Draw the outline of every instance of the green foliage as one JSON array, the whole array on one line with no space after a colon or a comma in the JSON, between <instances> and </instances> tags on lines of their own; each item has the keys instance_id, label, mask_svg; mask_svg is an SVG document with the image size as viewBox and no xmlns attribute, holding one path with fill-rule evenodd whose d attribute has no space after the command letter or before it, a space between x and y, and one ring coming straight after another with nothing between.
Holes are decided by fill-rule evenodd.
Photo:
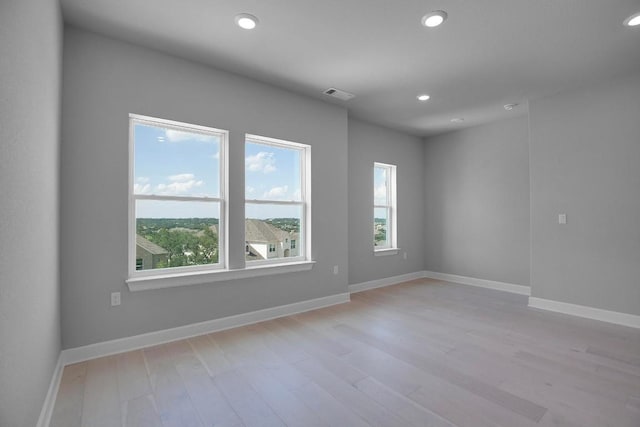
<instances>
[{"instance_id":1,"label":"green foliage","mask_svg":"<svg viewBox=\"0 0 640 427\"><path fill-rule=\"evenodd\" d=\"M374 245L376 246L386 243L386 219L382 218L374 218Z\"/></svg>"},{"instance_id":2,"label":"green foliage","mask_svg":"<svg viewBox=\"0 0 640 427\"><path fill-rule=\"evenodd\" d=\"M212 264L218 262L218 237L211 227L218 224L218 218L206 218L154 219L137 219L137 233L143 237L161 247L169 252L167 263L160 261L156 268L162 268L195 265Z\"/></svg>"},{"instance_id":3,"label":"green foliage","mask_svg":"<svg viewBox=\"0 0 640 427\"><path fill-rule=\"evenodd\" d=\"M163 228L167 229L178 228L183 228L193 230L201 230L205 227L209 227L213 225L218 225L219 221L218 218L141 218L137 218L137 233L143 235L144 232L152 232L157 231Z\"/></svg>"},{"instance_id":4,"label":"green foliage","mask_svg":"<svg viewBox=\"0 0 640 427\"><path fill-rule=\"evenodd\" d=\"M219 258L218 236L216 230L220 220L216 218L137 218L136 227L137 234L154 243L169 252L167 261L159 261L155 268L163 268L183 266L211 264L217 263ZM272 218L264 221L287 232L300 232L300 222L298 218Z\"/></svg>"},{"instance_id":5,"label":"green foliage","mask_svg":"<svg viewBox=\"0 0 640 427\"><path fill-rule=\"evenodd\" d=\"M264 220L264 222L268 223L284 231L289 232L295 232L299 233L300 229L300 223L299 218L273 218Z\"/></svg>"}]
</instances>

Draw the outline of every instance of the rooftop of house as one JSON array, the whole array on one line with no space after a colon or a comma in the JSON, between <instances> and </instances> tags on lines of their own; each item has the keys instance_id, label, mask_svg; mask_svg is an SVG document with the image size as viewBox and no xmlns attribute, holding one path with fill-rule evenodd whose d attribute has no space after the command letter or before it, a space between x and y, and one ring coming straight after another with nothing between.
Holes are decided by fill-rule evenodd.
<instances>
[{"instance_id":1,"label":"rooftop of house","mask_svg":"<svg viewBox=\"0 0 640 427\"><path fill-rule=\"evenodd\" d=\"M156 255L168 254L168 251L156 244L150 241L139 235L136 235L136 245L139 246L149 253Z\"/></svg>"},{"instance_id":2,"label":"rooftop of house","mask_svg":"<svg viewBox=\"0 0 640 427\"><path fill-rule=\"evenodd\" d=\"M285 239L289 237L289 233L286 232L264 221L257 219L246 219L245 224L245 241L250 242L263 242L263 243L284 241Z\"/></svg>"}]
</instances>

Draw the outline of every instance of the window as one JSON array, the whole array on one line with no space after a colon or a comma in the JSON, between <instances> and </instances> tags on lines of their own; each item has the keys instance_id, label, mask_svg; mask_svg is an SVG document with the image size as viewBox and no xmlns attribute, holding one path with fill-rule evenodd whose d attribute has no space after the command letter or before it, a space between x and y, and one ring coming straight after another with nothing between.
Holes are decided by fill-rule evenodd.
<instances>
[{"instance_id":1,"label":"window","mask_svg":"<svg viewBox=\"0 0 640 427\"><path fill-rule=\"evenodd\" d=\"M313 267L310 243L310 146L302 144L249 135L245 139L245 217L229 210L228 197L228 131L144 116L130 114L129 219L128 287L132 291L188 285L309 270ZM235 230L245 225L245 254L227 256L229 224ZM242 188L233 187L235 197L242 199ZM243 237L233 236L234 242Z\"/></svg>"},{"instance_id":2,"label":"window","mask_svg":"<svg viewBox=\"0 0 640 427\"><path fill-rule=\"evenodd\" d=\"M396 208L396 166L382 163L374 163L374 204L373 211L374 215L373 228L373 236L374 250L379 251L393 249L397 249L396 228L397 209Z\"/></svg>"},{"instance_id":3,"label":"window","mask_svg":"<svg viewBox=\"0 0 640 427\"><path fill-rule=\"evenodd\" d=\"M224 160L227 132L222 130L130 114L130 174L129 277L137 277L196 270L219 269L225 266L224 248L225 192Z\"/></svg>"},{"instance_id":4,"label":"window","mask_svg":"<svg viewBox=\"0 0 640 427\"><path fill-rule=\"evenodd\" d=\"M247 134L245 145L245 240L254 250L246 256L247 265L275 262L290 262L310 259L310 205L310 146L302 144ZM295 243L288 245L289 240L300 242L297 248Z\"/></svg>"}]
</instances>

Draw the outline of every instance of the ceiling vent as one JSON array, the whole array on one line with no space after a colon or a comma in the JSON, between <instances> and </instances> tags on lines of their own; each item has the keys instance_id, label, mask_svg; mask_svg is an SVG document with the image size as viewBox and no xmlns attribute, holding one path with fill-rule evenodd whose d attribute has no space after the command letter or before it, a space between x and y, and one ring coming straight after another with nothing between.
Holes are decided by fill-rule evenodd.
<instances>
[{"instance_id":1,"label":"ceiling vent","mask_svg":"<svg viewBox=\"0 0 640 427\"><path fill-rule=\"evenodd\" d=\"M355 95L351 93L338 89L334 88L330 88L322 92L326 95L339 99L343 101L347 101L355 97Z\"/></svg>"}]
</instances>

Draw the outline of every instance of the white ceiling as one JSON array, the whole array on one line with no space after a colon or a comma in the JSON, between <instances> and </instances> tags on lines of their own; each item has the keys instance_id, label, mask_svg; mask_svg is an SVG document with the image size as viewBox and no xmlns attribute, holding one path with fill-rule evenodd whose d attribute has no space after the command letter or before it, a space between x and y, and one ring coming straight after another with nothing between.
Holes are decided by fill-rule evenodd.
<instances>
[{"instance_id":1,"label":"white ceiling","mask_svg":"<svg viewBox=\"0 0 640 427\"><path fill-rule=\"evenodd\" d=\"M425 136L525 113L528 101L567 89L591 84L604 79L640 71L640 28L623 27L623 20L640 9L640 0L248 0L61 0L65 20L77 26L279 86L306 95L345 105L353 116L420 136ZM441 27L431 30L421 26L420 19L424 14L437 9L447 10L449 18ZM234 16L242 11L259 17L259 26L253 31L242 30L234 24ZM331 99L321 92L329 87L337 87L357 95L347 103ZM424 104L415 100L419 93L429 93L432 98ZM507 103L522 104L509 113L502 108ZM464 117L463 124L450 123L454 117Z\"/></svg>"}]
</instances>

